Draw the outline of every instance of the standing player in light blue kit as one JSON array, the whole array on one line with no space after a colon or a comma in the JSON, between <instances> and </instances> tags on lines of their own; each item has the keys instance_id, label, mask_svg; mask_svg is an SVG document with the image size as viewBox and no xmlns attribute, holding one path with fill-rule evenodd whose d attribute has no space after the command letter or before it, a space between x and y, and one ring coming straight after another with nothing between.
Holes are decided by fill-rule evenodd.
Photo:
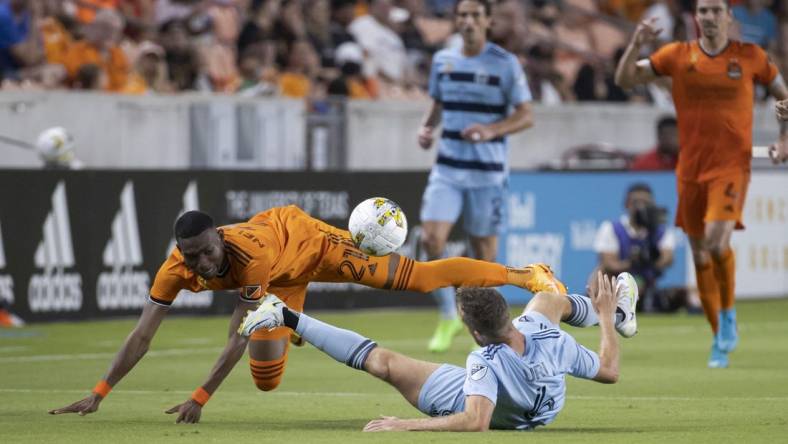
<instances>
[{"instance_id":1,"label":"standing player in light blue kit","mask_svg":"<svg viewBox=\"0 0 788 444\"><path fill-rule=\"evenodd\" d=\"M422 148L429 149L434 140L436 127L442 123L437 158L424 193L421 213L422 243L430 260L443 257L448 236L454 224L462 213L473 257L491 262L496 260L498 237L506 227L508 180L508 149L506 136L532 126L531 96L523 70L517 58L497 45L487 42L486 36L491 23L490 0L460 0L455 6L455 25L462 38L462 47L441 50L434 55L429 82L429 93L433 100L418 132L418 142ZM430 351L441 352L448 350L453 338L462 328L454 303L454 290L449 286L434 293L440 309L441 320L428 346Z\"/></svg>"},{"instance_id":2,"label":"standing player in light blue kit","mask_svg":"<svg viewBox=\"0 0 788 444\"><path fill-rule=\"evenodd\" d=\"M375 342L354 332L338 328L289 309L275 296L269 295L255 312L250 311L238 332L247 336L259 329L286 326L294 330L305 340L338 361L390 383L414 406L432 418L406 419L386 417L368 422L364 431L411 430L481 431L491 428L526 430L552 422L565 403L565 374L606 383L616 383L619 373L619 347L615 331L626 337L632 337L637 331L635 312L637 300L637 283L629 273L623 273L613 280L600 273L589 291L591 297L544 292L537 293L520 317L510 322L506 301L496 290L483 288L460 288L456 294L460 316L481 348L469 354L465 368L416 360L378 346ZM562 320L572 325L583 327L599 323L601 332L600 350L596 353L579 344L557 324Z\"/></svg>"}]
</instances>

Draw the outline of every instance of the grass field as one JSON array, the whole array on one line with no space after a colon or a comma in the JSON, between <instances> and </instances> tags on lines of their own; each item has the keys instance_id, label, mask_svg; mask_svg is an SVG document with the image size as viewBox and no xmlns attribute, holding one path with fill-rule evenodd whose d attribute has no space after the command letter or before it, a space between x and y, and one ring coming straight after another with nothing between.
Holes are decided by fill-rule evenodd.
<instances>
[{"instance_id":1,"label":"grass field","mask_svg":"<svg viewBox=\"0 0 788 444\"><path fill-rule=\"evenodd\" d=\"M205 408L199 425L174 425L174 418L162 411L185 400L206 375L223 344L227 319L173 317L164 323L148 355L102 404L98 412L85 418L72 415L50 416L45 411L81 399L102 375L118 347L135 322L131 320L33 325L19 330L0 330L0 442L236 442L331 443L370 442L596 442L615 443L784 442L788 433L788 300L739 303L741 341L728 370L709 370L705 365L710 339L705 321L701 316L642 316L639 336L623 342L623 363L620 384L609 386L569 378L566 407L552 425L533 432L492 432L489 436L435 433L369 435L359 432L366 422L380 414L412 417L421 415L385 384L339 364L309 346L292 350L285 381L275 392L257 392L243 360ZM463 364L471 343L469 337L460 337L450 353L436 357L423 351L436 314L426 311L341 312L312 313L319 318L375 338L382 345L421 358ZM595 328L582 329L566 328L585 345L596 348L599 335Z\"/></svg>"}]
</instances>

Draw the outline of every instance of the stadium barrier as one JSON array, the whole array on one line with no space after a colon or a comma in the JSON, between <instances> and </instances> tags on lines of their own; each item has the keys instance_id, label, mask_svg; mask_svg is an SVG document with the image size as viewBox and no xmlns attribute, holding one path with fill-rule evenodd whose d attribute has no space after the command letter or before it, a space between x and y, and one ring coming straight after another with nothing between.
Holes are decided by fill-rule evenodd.
<instances>
[{"instance_id":1,"label":"stadium barrier","mask_svg":"<svg viewBox=\"0 0 788 444\"><path fill-rule=\"evenodd\" d=\"M435 150L421 150L416 143L416 130L428 106L428 102L398 100L329 102L308 110L304 101L288 99L247 99L229 96L194 94L134 97L100 94L26 91L0 93L0 135L30 142L45 128L62 125L76 137L76 155L90 168L186 169L190 168L290 170L385 170L390 171L427 170L435 159ZM535 105L535 127L510 137L512 169L530 169L553 163L573 147L590 143L607 145L632 152L644 151L655 144L655 123L662 114L673 112L646 105L593 103L552 106ZM772 143L778 132L772 109L760 105L754 112L753 139L757 145ZM0 144L0 167L37 167L41 164L35 153Z\"/></svg>"},{"instance_id":2,"label":"stadium barrier","mask_svg":"<svg viewBox=\"0 0 788 444\"><path fill-rule=\"evenodd\" d=\"M423 255L418 247L420 202L427 175L423 173L276 173L241 171L42 171L4 170L0 172L0 297L25 319L35 321L96 318L137 314L147 298L148 290L162 261L174 245L171 228L175 219L182 211L199 208L211 213L219 224L241 221L271 207L294 203L316 217L343 228L355 203L376 194L398 201L410 219L410 236L400 253L418 258ZM500 262L516 265L537 261L549 262L572 290L582 291L587 274L597 261L592 249L594 233L602 221L622 214L624 189L634 181L646 181L653 187L657 202L672 212L675 205L675 179L671 173L533 173L517 172L511 176L509 232L501 242ZM739 294L750 296L788 295L788 176L779 172L755 172L745 215L749 230L733 237L739 258L737 262ZM427 295L377 291L351 284L312 284L307 309L433 305L432 299ZM181 294L172 310L185 313L228 313L236 299L234 293ZM692 276L685 242L680 240L675 264L664 277L663 284L684 286ZM516 288L503 288L512 302L523 303L529 296ZM449 244L449 254L462 254L466 245L457 237Z\"/></svg>"}]
</instances>

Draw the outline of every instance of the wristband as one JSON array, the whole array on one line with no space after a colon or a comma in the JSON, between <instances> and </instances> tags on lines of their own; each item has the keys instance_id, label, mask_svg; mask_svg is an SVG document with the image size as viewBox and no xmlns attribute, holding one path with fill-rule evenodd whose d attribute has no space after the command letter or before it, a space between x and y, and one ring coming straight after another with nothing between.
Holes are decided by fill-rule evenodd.
<instances>
[{"instance_id":1,"label":"wristband","mask_svg":"<svg viewBox=\"0 0 788 444\"><path fill-rule=\"evenodd\" d=\"M193 400L200 405L203 406L207 403L211 396L201 385L192 393L191 398Z\"/></svg>"},{"instance_id":2,"label":"wristband","mask_svg":"<svg viewBox=\"0 0 788 444\"><path fill-rule=\"evenodd\" d=\"M113 387L106 382L108 381L101 379L96 385L91 392L105 398L109 394Z\"/></svg>"}]
</instances>

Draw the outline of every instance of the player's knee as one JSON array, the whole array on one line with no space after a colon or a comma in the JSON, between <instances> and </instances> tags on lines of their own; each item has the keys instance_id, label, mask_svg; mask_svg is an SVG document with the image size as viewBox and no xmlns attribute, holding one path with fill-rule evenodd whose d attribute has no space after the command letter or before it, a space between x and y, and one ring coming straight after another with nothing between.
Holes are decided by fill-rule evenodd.
<instances>
[{"instance_id":1,"label":"player's knee","mask_svg":"<svg viewBox=\"0 0 788 444\"><path fill-rule=\"evenodd\" d=\"M708 251L711 256L716 259L721 258L727 254L730 249L728 243L721 239L711 239L708 243Z\"/></svg>"},{"instance_id":2,"label":"player's knee","mask_svg":"<svg viewBox=\"0 0 788 444\"><path fill-rule=\"evenodd\" d=\"M371 351L364 363L364 370L371 375L388 382L390 378L390 371L391 353L389 350L379 347L377 347Z\"/></svg>"}]
</instances>

